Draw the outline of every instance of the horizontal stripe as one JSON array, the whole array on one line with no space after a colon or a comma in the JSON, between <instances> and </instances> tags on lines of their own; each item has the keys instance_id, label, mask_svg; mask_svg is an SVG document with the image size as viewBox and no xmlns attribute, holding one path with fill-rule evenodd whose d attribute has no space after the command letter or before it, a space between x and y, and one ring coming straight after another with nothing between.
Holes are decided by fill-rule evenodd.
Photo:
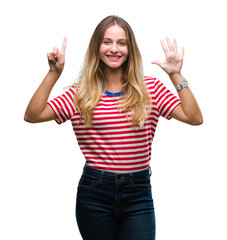
<instances>
[{"instance_id":1,"label":"horizontal stripe","mask_svg":"<svg viewBox=\"0 0 227 240\"><path fill-rule=\"evenodd\" d=\"M142 148L145 146L149 147L150 148L152 147L150 143L152 142L150 141L145 141L147 142L141 141L141 143L135 143L124 145L120 144L116 144L116 143L113 145L108 144L104 145L105 144L101 145L97 143L93 143L87 144L88 143L83 144L81 141L80 146L80 148L84 150L89 149L94 149L94 150L98 148L109 150L107 149L111 150L114 149L115 151L122 150Z\"/></svg>"},{"instance_id":2,"label":"horizontal stripe","mask_svg":"<svg viewBox=\"0 0 227 240\"><path fill-rule=\"evenodd\" d=\"M105 162L93 161L88 160L85 162L92 164L99 164L100 166L102 165L106 165L107 162L108 164L108 166L112 167L112 166L116 167L121 166L121 167L128 166L126 167L130 166L131 168L132 164L131 162L112 162L114 161L110 162L112 161ZM146 159L145 161L141 161L135 162L134 160L133 164L134 162L133 166L137 167L148 163L148 162Z\"/></svg>"},{"instance_id":3,"label":"horizontal stripe","mask_svg":"<svg viewBox=\"0 0 227 240\"><path fill-rule=\"evenodd\" d=\"M145 151L137 151L136 153L130 152L115 152L95 151L90 152L86 151L83 151L83 153L87 156L89 155L91 158L92 156L96 157L97 155L100 156L108 154L108 156L114 157L115 155L117 159L118 158L124 158L125 156L130 157L142 157L146 154L147 157L147 150Z\"/></svg>"},{"instance_id":4,"label":"horizontal stripe","mask_svg":"<svg viewBox=\"0 0 227 240\"><path fill-rule=\"evenodd\" d=\"M83 118L80 122L80 115L73 103L74 95L79 88L79 84L70 88L62 95L48 102L56 115L58 123L62 123L67 120L71 120L73 130L76 136L80 148L86 160L86 164L97 169L101 169L116 172L122 172L139 171L148 167L151 157L152 144L159 118L161 116L169 119L171 113L180 103L179 99L173 94L157 79L149 77L144 77L144 81L151 96L152 102L152 108L149 116L146 120L143 127L138 130L133 129L131 125L131 116L126 117L125 113L118 109L121 104L122 96L114 97L103 94L98 104L94 110L92 127L85 128Z\"/></svg>"},{"instance_id":5,"label":"horizontal stripe","mask_svg":"<svg viewBox=\"0 0 227 240\"><path fill-rule=\"evenodd\" d=\"M88 146L93 146L99 144L105 146L114 146L112 147L117 148L119 146L133 146L138 147L140 143L142 146L145 142L151 144L152 142L151 138L150 140L145 140L147 141L142 140L138 141L139 140L135 141L130 141L123 143L125 142L119 141L113 142L109 141L111 142L103 141L95 141L97 142L90 140L92 141L88 142L90 141L78 140L79 146L83 145Z\"/></svg>"},{"instance_id":6,"label":"horizontal stripe","mask_svg":"<svg viewBox=\"0 0 227 240\"><path fill-rule=\"evenodd\" d=\"M137 138L134 136L127 136L127 138L123 137L125 136L117 137L108 137L107 135L105 139L102 135L102 139L101 137L89 136L77 137L78 141L82 140L85 141L94 141L94 140L98 142L98 141L101 142L111 143L112 141L113 145L115 141L117 141L121 140L123 145L123 143L126 144L131 142L129 141L134 141L136 142L147 140L148 134L146 135L142 135L141 137L137 137Z\"/></svg>"},{"instance_id":7,"label":"horizontal stripe","mask_svg":"<svg viewBox=\"0 0 227 240\"><path fill-rule=\"evenodd\" d=\"M102 152L104 152L110 154L122 154L120 155L125 154L131 154L135 152L136 154L138 153L147 152L148 148L148 146L144 148L140 148L138 152L138 149L133 148L123 149L117 149L117 152L116 150L112 148L113 149L109 148L101 148L95 147L97 148L93 147L94 148L88 147L81 147L81 151L83 148L83 153L98 153L102 154Z\"/></svg>"}]
</instances>

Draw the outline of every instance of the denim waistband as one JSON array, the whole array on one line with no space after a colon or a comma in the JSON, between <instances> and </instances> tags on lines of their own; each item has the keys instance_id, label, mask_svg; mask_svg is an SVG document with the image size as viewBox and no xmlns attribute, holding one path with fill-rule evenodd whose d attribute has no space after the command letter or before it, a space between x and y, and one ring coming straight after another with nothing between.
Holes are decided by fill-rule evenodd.
<instances>
[{"instance_id":1,"label":"denim waistband","mask_svg":"<svg viewBox=\"0 0 227 240\"><path fill-rule=\"evenodd\" d=\"M83 167L83 172L95 176L103 178L106 178L114 180L117 179L125 179L123 180L136 179L143 178L151 176L151 171L150 167L144 170L139 171L135 172L123 173L117 173L103 170L97 169L90 167L85 164L84 169Z\"/></svg>"}]
</instances>

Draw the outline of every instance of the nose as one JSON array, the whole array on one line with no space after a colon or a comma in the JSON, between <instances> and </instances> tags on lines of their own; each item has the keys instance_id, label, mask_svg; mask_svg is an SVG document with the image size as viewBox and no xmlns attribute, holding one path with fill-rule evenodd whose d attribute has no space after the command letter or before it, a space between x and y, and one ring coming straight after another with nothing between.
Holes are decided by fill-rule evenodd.
<instances>
[{"instance_id":1,"label":"nose","mask_svg":"<svg viewBox=\"0 0 227 240\"><path fill-rule=\"evenodd\" d=\"M113 53L114 53L118 52L118 48L116 43L113 43L111 46L110 52L111 51Z\"/></svg>"}]
</instances>

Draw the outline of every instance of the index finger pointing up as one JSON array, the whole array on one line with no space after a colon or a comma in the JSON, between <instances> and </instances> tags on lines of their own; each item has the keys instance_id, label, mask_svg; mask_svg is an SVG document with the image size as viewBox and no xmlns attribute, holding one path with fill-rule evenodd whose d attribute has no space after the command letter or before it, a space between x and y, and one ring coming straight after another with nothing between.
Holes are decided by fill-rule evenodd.
<instances>
[{"instance_id":1,"label":"index finger pointing up","mask_svg":"<svg viewBox=\"0 0 227 240\"><path fill-rule=\"evenodd\" d=\"M64 39L62 45L61 51L64 52L65 52L67 43L67 37L64 37Z\"/></svg>"}]
</instances>

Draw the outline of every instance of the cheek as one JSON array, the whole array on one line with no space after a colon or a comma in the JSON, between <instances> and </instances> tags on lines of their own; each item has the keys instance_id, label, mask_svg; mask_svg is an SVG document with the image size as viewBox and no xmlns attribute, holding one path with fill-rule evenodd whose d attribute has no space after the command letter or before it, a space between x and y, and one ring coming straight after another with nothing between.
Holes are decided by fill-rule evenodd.
<instances>
[{"instance_id":1,"label":"cheek","mask_svg":"<svg viewBox=\"0 0 227 240\"><path fill-rule=\"evenodd\" d=\"M99 51L100 55L105 54L107 50L106 46L102 45L101 44Z\"/></svg>"},{"instance_id":2,"label":"cheek","mask_svg":"<svg viewBox=\"0 0 227 240\"><path fill-rule=\"evenodd\" d=\"M128 56L128 47L124 47L126 48L122 49L122 53L126 56Z\"/></svg>"},{"instance_id":3,"label":"cheek","mask_svg":"<svg viewBox=\"0 0 227 240\"><path fill-rule=\"evenodd\" d=\"M128 54L128 49L125 49L123 53L124 53L125 57L128 58L129 52Z\"/></svg>"}]
</instances>

